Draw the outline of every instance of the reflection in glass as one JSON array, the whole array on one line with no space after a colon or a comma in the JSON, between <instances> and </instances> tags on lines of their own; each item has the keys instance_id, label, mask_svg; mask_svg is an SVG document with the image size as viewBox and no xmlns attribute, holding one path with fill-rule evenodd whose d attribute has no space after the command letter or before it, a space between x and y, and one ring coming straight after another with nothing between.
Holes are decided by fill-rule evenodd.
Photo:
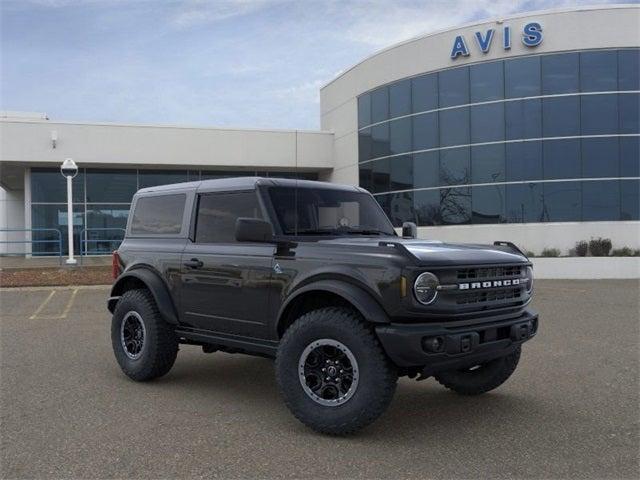
<instances>
[{"instance_id":1,"label":"reflection in glass","mask_svg":"<svg viewBox=\"0 0 640 480\"><path fill-rule=\"evenodd\" d=\"M412 150L412 120L410 117L406 117L389 122L390 136L390 153L393 154L404 153Z\"/></svg>"},{"instance_id":2,"label":"reflection in glass","mask_svg":"<svg viewBox=\"0 0 640 480\"><path fill-rule=\"evenodd\" d=\"M368 160L372 157L372 149L371 128L367 128L362 130L358 132L359 152L358 157L360 162Z\"/></svg>"},{"instance_id":3,"label":"reflection in glass","mask_svg":"<svg viewBox=\"0 0 640 480\"><path fill-rule=\"evenodd\" d=\"M601 181L583 182L582 189L582 221L595 221L620 220L620 198L619 181L615 180L613 181Z\"/></svg>"},{"instance_id":4,"label":"reflection in glass","mask_svg":"<svg viewBox=\"0 0 640 480\"><path fill-rule=\"evenodd\" d=\"M552 182L543 184L544 198L543 202L544 206L543 220L549 222L576 221L581 221L581 187L580 182Z\"/></svg>"},{"instance_id":5,"label":"reflection in glass","mask_svg":"<svg viewBox=\"0 0 640 480\"><path fill-rule=\"evenodd\" d=\"M513 101L505 103L505 118L506 140L516 139L537 138L542 137L542 103L541 99L532 99L528 100Z\"/></svg>"},{"instance_id":6,"label":"reflection in glass","mask_svg":"<svg viewBox=\"0 0 640 480\"><path fill-rule=\"evenodd\" d=\"M587 95L581 97L581 135L614 134L618 132L618 97L615 93L605 95Z\"/></svg>"},{"instance_id":7,"label":"reflection in glass","mask_svg":"<svg viewBox=\"0 0 640 480\"><path fill-rule=\"evenodd\" d=\"M505 94L506 98L516 98L540 95L541 90L540 81L540 56L530 57L505 61Z\"/></svg>"},{"instance_id":8,"label":"reflection in glass","mask_svg":"<svg viewBox=\"0 0 640 480\"><path fill-rule=\"evenodd\" d=\"M600 91L600 92L617 90L618 82L618 59L615 51L593 51L589 52L580 52L580 83L581 91L586 92Z\"/></svg>"},{"instance_id":9,"label":"reflection in glass","mask_svg":"<svg viewBox=\"0 0 640 480\"><path fill-rule=\"evenodd\" d=\"M478 143L504 140L505 136L504 103L494 103L496 104L478 105L471 107L471 143Z\"/></svg>"},{"instance_id":10,"label":"reflection in glass","mask_svg":"<svg viewBox=\"0 0 640 480\"><path fill-rule=\"evenodd\" d=\"M371 154L372 158L386 156L391 154L389 140L389 123L384 123L371 127L371 140L372 149Z\"/></svg>"},{"instance_id":11,"label":"reflection in glass","mask_svg":"<svg viewBox=\"0 0 640 480\"><path fill-rule=\"evenodd\" d=\"M372 179L372 162L368 162L359 165L359 186L371 192L373 190Z\"/></svg>"},{"instance_id":12,"label":"reflection in glass","mask_svg":"<svg viewBox=\"0 0 640 480\"><path fill-rule=\"evenodd\" d=\"M371 162L372 166L372 193L379 193L391 191L390 184L390 159L387 158Z\"/></svg>"},{"instance_id":13,"label":"reflection in glass","mask_svg":"<svg viewBox=\"0 0 640 480\"><path fill-rule=\"evenodd\" d=\"M84 236L82 250L87 254L108 254L117 248L120 242L123 238L129 212L129 205L87 205L87 229Z\"/></svg>"},{"instance_id":14,"label":"reflection in glass","mask_svg":"<svg viewBox=\"0 0 640 480\"><path fill-rule=\"evenodd\" d=\"M438 117L438 112L432 112L432 113L416 115L412 118L413 134L413 151L436 148L439 146Z\"/></svg>"},{"instance_id":15,"label":"reflection in glass","mask_svg":"<svg viewBox=\"0 0 640 480\"><path fill-rule=\"evenodd\" d=\"M440 205L442 221L443 225L464 224L470 223L471 219L471 188L466 187L462 188L450 188L440 189Z\"/></svg>"},{"instance_id":16,"label":"reflection in glass","mask_svg":"<svg viewBox=\"0 0 640 480\"><path fill-rule=\"evenodd\" d=\"M468 67L461 67L439 72L439 108L469 103L469 71Z\"/></svg>"},{"instance_id":17,"label":"reflection in glass","mask_svg":"<svg viewBox=\"0 0 640 480\"><path fill-rule=\"evenodd\" d=\"M389 102L388 87L381 87L371 92L371 123L375 123L389 119Z\"/></svg>"},{"instance_id":18,"label":"reflection in glass","mask_svg":"<svg viewBox=\"0 0 640 480\"><path fill-rule=\"evenodd\" d=\"M390 111L390 118L407 115L411 113L412 106L411 105L411 84L410 80L403 80L393 84L389 87Z\"/></svg>"},{"instance_id":19,"label":"reflection in glass","mask_svg":"<svg viewBox=\"0 0 640 480\"><path fill-rule=\"evenodd\" d=\"M619 177L619 152L618 137L606 137L604 138L586 138L582 139L582 176L586 178L593 177Z\"/></svg>"},{"instance_id":20,"label":"reflection in glass","mask_svg":"<svg viewBox=\"0 0 640 480\"><path fill-rule=\"evenodd\" d=\"M576 53L567 54L567 53L562 54L545 55L541 57L542 85L542 95L579 92L579 55Z\"/></svg>"},{"instance_id":21,"label":"reflection in glass","mask_svg":"<svg viewBox=\"0 0 640 480\"><path fill-rule=\"evenodd\" d=\"M506 181L539 180L543 178L542 147L542 141L536 141L534 142L525 142L509 143L505 145L506 155Z\"/></svg>"},{"instance_id":22,"label":"reflection in glass","mask_svg":"<svg viewBox=\"0 0 640 480\"><path fill-rule=\"evenodd\" d=\"M621 202L621 220L640 220L640 180L620 180Z\"/></svg>"},{"instance_id":23,"label":"reflection in glass","mask_svg":"<svg viewBox=\"0 0 640 480\"><path fill-rule=\"evenodd\" d=\"M57 203L67 203L66 178L61 175L60 169L47 169L31 168L31 196L32 202ZM80 203L84 202L84 169L80 168L77 175L72 179L73 203Z\"/></svg>"},{"instance_id":24,"label":"reflection in glass","mask_svg":"<svg viewBox=\"0 0 640 480\"><path fill-rule=\"evenodd\" d=\"M440 192L437 188L433 190L422 190L414 192L414 208L417 225L424 226L438 225L442 224L442 221L440 209Z\"/></svg>"},{"instance_id":25,"label":"reflection in glass","mask_svg":"<svg viewBox=\"0 0 640 480\"><path fill-rule=\"evenodd\" d=\"M562 140L549 140L543 142L543 166L544 178L549 180L564 178L579 178L581 174L580 149L580 139L564 139Z\"/></svg>"},{"instance_id":26,"label":"reflection in glass","mask_svg":"<svg viewBox=\"0 0 640 480\"><path fill-rule=\"evenodd\" d=\"M188 171L173 171L169 170L149 171L139 170L139 188L143 188L176 183L187 182L188 180Z\"/></svg>"},{"instance_id":27,"label":"reflection in glass","mask_svg":"<svg viewBox=\"0 0 640 480\"><path fill-rule=\"evenodd\" d=\"M495 100L504 98L504 82L503 61L497 61L472 65L470 68L470 99L471 103Z\"/></svg>"},{"instance_id":28,"label":"reflection in glass","mask_svg":"<svg viewBox=\"0 0 640 480\"><path fill-rule=\"evenodd\" d=\"M87 190L86 197L88 203L130 203L133 196L137 189L137 170L104 170L87 170L87 180L86 178Z\"/></svg>"},{"instance_id":29,"label":"reflection in glass","mask_svg":"<svg viewBox=\"0 0 640 480\"><path fill-rule=\"evenodd\" d=\"M469 147L464 147L440 151L440 185L461 185L468 184L470 180L470 151Z\"/></svg>"},{"instance_id":30,"label":"reflection in glass","mask_svg":"<svg viewBox=\"0 0 640 480\"><path fill-rule=\"evenodd\" d=\"M576 96L568 97L547 98L543 99L543 136L545 137L576 136L580 134L580 98Z\"/></svg>"},{"instance_id":31,"label":"reflection in glass","mask_svg":"<svg viewBox=\"0 0 640 480\"><path fill-rule=\"evenodd\" d=\"M413 155L414 187L417 188L423 188L439 186L439 152L437 151L430 152L418 153Z\"/></svg>"},{"instance_id":32,"label":"reflection in glass","mask_svg":"<svg viewBox=\"0 0 640 480\"><path fill-rule=\"evenodd\" d=\"M624 134L636 134L640 133L640 124L639 120L640 112L640 94L619 94L620 116L620 128L619 133Z\"/></svg>"},{"instance_id":33,"label":"reflection in glass","mask_svg":"<svg viewBox=\"0 0 640 480\"><path fill-rule=\"evenodd\" d=\"M449 110L444 110L439 112L440 142L441 147L470 144L469 119L469 107Z\"/></svg>"},{"instance_id":34,"label":"reflection in glass","mask_svg":"<svg viewBox=\"0 0 640 480\"><path fill-rule=\"evenodd\" d=\"M415 222L415 217L413 201L413 192L401 192L397 193L389 194L389 206L390 218L394 227L400 227L404 221L411 221Z\"/></svg>"},{"instance_id":35,"label":"reflection in glass","mask_svg":"<svg viewBox=\"0 0 640 480\"><path fill-rule=\"evenodd\" d=\"M640 90L640 49L629 49L627 50L619 50L618 53L618 90Z\"/></svg>"},{"instance_id":36,"label":"reflection in glass","mask_svg":"<svg viewBox=\"0 0 640 480\"><path fill-rule=\"evenodd\" d=\"M503 223L505 220L506 211L505 206L505 185L489 185L491 186L472 187L472 224L488 224Z\"/></svg>"},{"instance_id":37,"label":"reflection in glass","mask_svg":"<svg viewBox=\"0 0 640 480\"><path fill-rule=\"evenodd\" d=\"M390 187L391 191L413 189L413 158L409 155L404 155L402 156L394 157L390 159Z\"/></svg>"},{"instance_id":38,"label":"reflection in glass","mask_svg":"<svg viewBox=\"0 0 640 480\"><path fill-rule=\"evenodd\" d=\"M411 80L412 98L412 109L413 113L422 112L438 108L438 75L435 73L414 78Z\"/></svg>"},{"instance_id":39,"label":"reflection in glass","mask_svg":"<svg viewBox=\"0 0 640 480\"><path fill-rule=\"evenodd\" d=\"M640 137L622 137L619 139L620 143L620 176L625 177L640 177Z\"/></svg>"},{"instance_id":40,"label":"reflection in glass","mask_svg":"<svg viewBox=\"0 0 640 480\"><path fill-rule=\"evenodd\" d=\"M525 184L514 184L506 185L506 218L509 223L535 223L543 221L543 189L542 184L531 183Z\"/></svg>"},{"instance_id":41,"label":"reflection in glass","mask_svg":"<svg viewBox=\"0 0 640 480\"><path fill-rule=\"evenodd\" d=\"M471 183L492 183L505 181L505 144L478 146L471 147L471 168L472 176Z\"/></svg>"},{"instance_id":42,"label":"reflection in glass","mask_svg":"<svg viewBox=\"0 0 640 480\"><path fill-rule=\"evenodd\" d=\"M64 204L57 205L35 204L31 206L31 220L33 229L59 229L60 235L53 231L32 232L32 238L35 242L31 246L33 255L57 255L59 248L58 238L62 239L62 255L68 255L68 243L67 230L68 226L67 211L67 206ZM79 236L81 231L84 227L84 219L85 213L83 204L73 204L73 215L74 251L79 253Z\"/></svg>"}]
</instances>

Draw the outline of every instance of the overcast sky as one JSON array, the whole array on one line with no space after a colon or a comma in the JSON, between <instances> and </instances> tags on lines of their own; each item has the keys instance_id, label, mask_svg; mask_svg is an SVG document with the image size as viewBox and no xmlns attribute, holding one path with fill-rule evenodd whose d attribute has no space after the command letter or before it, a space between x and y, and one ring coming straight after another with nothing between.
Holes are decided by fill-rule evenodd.
<instances>
[{"instance_id":1,"label":"overcast sky","mask_svg":"<svg viewBox=\"0 0 640 480\"><path fill-rule=\"evenodd\" d=\"M51 119L61 120L312 129L319 128L319 87L353 64L380 49L416 35L472 21L526 11L594 3L560 0L357 0L83 0L1 0L1 75L0 110L47 112Z\"/></svg>"}]
</instances>

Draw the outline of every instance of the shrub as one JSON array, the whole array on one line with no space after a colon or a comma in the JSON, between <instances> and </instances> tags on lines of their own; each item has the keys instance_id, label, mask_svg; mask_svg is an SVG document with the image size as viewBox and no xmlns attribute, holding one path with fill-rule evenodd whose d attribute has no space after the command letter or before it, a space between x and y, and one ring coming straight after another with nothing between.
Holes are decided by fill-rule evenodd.
<instances>
[{"instance_id":1,"label":"shrub","mask_svg":"<svg viewBox=\"0 0 640 480\"><path fill-rule=\"evenodd\" d=\"M587 255L589 247L589 243L586 241L580 241L575 243L575 255L577 256L584 257Z\"/></svg>"},{"instance_id":2,"label":"shrub","mask_svg":"<svg viewBox=\"0 0 640 480\"><path fill-rule=\"evenodd\" d=\"M623 247L621 248L612 250L611 253L612 256L626 257L635 256L634 253L635 253L631 248L627 247Z\"/></svg>"},{"instance_id":3,"label":"shrub","mask_svg":"<svg viewBox=\"0 0 640 480\"><path fill-rule=\"evenodd\" d=\"M559 249L555 248L547 248L543 249L540 256L543 257L559 257L561 253Z\"/></svg>"},{"instance_id":4,"label":"shrub","mask_svg":"<svg viewBox=\"0 0 640 480\"><path fill-rule=\"evenodd\" d=\"M640 249L636 249L634 250L633 251L633 255L631 256L640 256Z\"/></svg>"},{"instance_id":5,"label":"shrub","mask_svg":"<svg viewBox=\"0 0 640 480\"><path fill-rule=\"evenodd\" d=\"M608 256L612 248L612 244L611 240L607 238L602 238L600 237L596 239L592 238L589 243L589 249L592 255L600 257L604 256Z\"/></svg>"},{"instance_id":6,"label":"shrub","mask_svg":"<svg viewBox=\"0 0 640 480\"><path fill-rule=\"evenodd\" d=\"M535 257L535 253L532 251L527 250L525 253L526 253L526 256L532 258L530 257Z\"/></svg>"}]
</instances>

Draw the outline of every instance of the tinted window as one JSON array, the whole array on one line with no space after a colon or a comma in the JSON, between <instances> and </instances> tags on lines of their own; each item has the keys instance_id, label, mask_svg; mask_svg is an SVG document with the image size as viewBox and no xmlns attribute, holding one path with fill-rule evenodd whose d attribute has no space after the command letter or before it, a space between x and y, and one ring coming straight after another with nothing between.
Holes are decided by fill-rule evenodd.
<instances>
[{"instance_id":1,"label":"tinted window","mask_svg":"<svg viewBox=\"0 0 640 480\"><path fill-rule=\"evenodd\" d=\"M143 188L147 187L177 183L188 181L188 175L187 171L155 171L151 172L139 171L139 188Z\"/></svg>"},{"instance_id":2,"label":"tinted window","mask_svg":"<svg viewBox=\"0 0 640 480\"><path fill-rule=\"evenodd\" d=\"M442 223L440 208L440 191L436 189L437 190L423 190L414 192L414 211L416 219L416 223L421 226L438 225Z\"/></svg>"},{"instance_id":3,"label":"tinted window","mask_svg":"<svg viewBox=\"0 0 640 480\"><path fill-rule=\"evenodd\" d=\"M576 52L571 54L566 54L546 55L541 57L542 85L542 94L546 95L550 94L571 93L579 91L579 57Z\"/></svg>"},{"instance_id":4,"label":"tinted window","mask_svg":"<svg viewBox=\"0 0 640 480\"><path fill-rule=\"evenodd\" d=\"M537 141L535 142L525 142L509 143L505 145L506 153L506 177L507 181L538 180L543 178L542 161L542 142Z\"/></svg>"},{"instance_id":5,"label":"tinted window","mask_svg":"<svg viewBox=\"0 0 640 480\"><path fill-rule=\"evenodd\" d=\"M581 174L580 149L580 139L568 139L566 140L552 140L543 142L543 170L545 179L574 178L579 178Z\"/></svg>"},{"instance_id":6,"label":"tinted window","mask_svg":"<svg viewBox=\"0 0 640 480\"><path fill-rule=\"evenodd\" d=\"M619 181L607 181L605 182L583 182L582 189L582 198L583 204L582 221L595 221L620 220L620 198Z\"/></svg>"},{"instance_id":7,"label":"tinted window","mask_svg":"<svg viewBox=\"0 0 640 480\"><path fill-rule=\"evenodd\" d=\"M196 243L235 243L235 231L236 221L238 217L262 218L255 191L250 192L241 192L206 194L201 195L199 199L196 227Z\"/></svg>"},{"instance_id":8,"label":"tinted window","mask_svg":"<svg viewBox=\"0 0 640 480\"><path fill-rule=\"evenodd\" d=\"M412 122L410 117L400 119L389 122L390 136L390 148L391 154L396 154L411 151L412 147Z\"/></svg>"},{"instance_id":9,"label":"tinted window","mask_svg":"<svg viewBox=\"0 0 640 480\"><path fill-rule=\"evenodd\" d=\"M621 220L640 220L640 181L636 180L626 180L620 181L621 197Z\"/></svg>"},{"instance_id":10,"label":"tinted window","mask_svg":"<svg viewBox=\"0 0 640 480\"><path fill-rule=\"evenodd\" d=\"M470 97L471 103L501 99L504 98L504 81L503 62L498 61L470 66Z\"/></svg>"},{"instance_id":11,"label":"tinted window","mask_svg":"<svg viewBox=\"0 0 640 480\"><path fill-rule=\"evenodd\" d=\"M371 128L367 128L360 131L358 135L359 146L358 147L358 153L359 161L364 161L372 158L372 147Z\"/></svg>"},{"instance_id":12,"label":"tinted window","mask_svg":"<svg viewBox=\"0 0 640 480\"><path fill-rule=\"evenodd\" d=\"M139 198L136 203L131 224L131 234L165 234L169 235L180 234L186 197L186 194L172 194L170 195L144 196Z\"/></svg>"},{"instance_id":13,"label":"tinted window","mask_svg":"<svg viewBox=\"0 0 640 480\"><path fill-rule=\"evenodd\" d=\"M505 116L506 140L526 138L538 138L542 137L542 103L540 99L533 99L531 100L513 101L505 103Z\"/></svg>"},{"instance_id":14,"label":"tinted window","mask_svg":"<svg viewBox=\"0 0 640 480\"><path fill-rule=\"evenodd\" d=\"M415 214L413 200L413 192L399 192L389 195L389 201L388 199L389 216L393 225L399 227L406 221L415 221Z\"/></svg>"},{"instance_id":15,"label":"tinted window","mask_svg":"<svg viewBox=\"0 0 640 480\"><path fill-rule=\"evenodd\" d=\"M137 174L136 170L87 170L87 202L112 203L130 203L134 194L137 189Z\"/></svg>"},{"instance_id":16,"label":"tinted window","mask_svg":"<svg viewBox=\"0 0 640 480\"><path fill-rule=\"evenodd\" d=\"M438 108L438 79L437 74L430 74L411 79L412 97L412 111L415 113L434 109Z\"/></svg>"},{"instance_id":17,"label":"tinted window","mask_svg":"<svg viewBox=\"0 0 640 480\"><path fill-rule=\"evenodd\" d=\"M469 103L469 71L468 67L462 67L443 71L439 73L439 108Z\"/></svg>"},{"instance_id":18,"label":"tinted window","mask_svg":"<svg viewBox=\"0 0 640 480\"><path fill-rule=\"evenodd\" d=\"M582 52L580 55L580 71L581 91L585 92L598 91L616 91L618 82L617 66L618 60L616 51L595 51L593 52Z\"/></svg>"},{"instance_id":19,"label":"tinted window","mask_svg":"<svg viewBox=\"0 0 640 480\"><path fill-rule=\"evenodd\" d=\"M358 126L363 127L371 123L371 100L369 94L365 94L358 97Z\"/></svg>"},{"instance_id":20,"label":"tinted window","mask_svg":"<svg viewBox=\"0 0 640 480\"><path fill-rule=\"evenodd\" d=\"M531 57L505 61L505 97L510 98L536 96L540 95L541 90L540 83L540 57Z\"/></svg>"},{"instance_id":21,"label":"tinted window","mask_svg":"<svg viewBox=\"0 0 640 480\"><path fill-rule=\"evenodd\" d=\"M404 80L394 84L389 87L390 109L390 118L406 115L411 113L411 84L410 80Z\"/></svg>"},{"instance_id":22,"label":"tinted window","mask_svg":"<svg viewBox=\"0 0 640 480\"><path fill-rule=\"evenodd\" d=\"M62 176L59 169L31 169L31 198L32 202L58 203L67 203L66 178ZM74 203L84 203L84 169L79 169L78 174L72 179L73 199Z\"/></svg>"},{"instance_id":23,"label":"tinted window","mask_svg":"<svg viewBox=\"0 0 640 480\"><path fill-rule=\"evenodd\" d=\"M623 177L640 177L640 137L623 137L619 139L620 143L620 175Z\"/></svg>"},{"instance_id":24,"label":"tinted window","mask_svg":"<svg viewBox=\"0 0 640 480\"><path fill-rule=\"evenodd\" d=\"M41 228L52 229L58 229L62 235L59 235L53 231L46 231L32 232L31 237L33 241L31 245L33 255L58 253L60 246L59 241L61 241L63 254L68 251L67 228L68 228L67 205L32 205L31 211L32 221L32 228L37 229ZM84 220L85 214L84 205L77 205L73 204L73 216L74 248L76 252L79 252L79 238L82 228L84 228ZM10 252L16 252L21 245L17 244L8 244L6 249ZM22 239L15 236L12 237L8 236L7 240L17 241Z\"/></svg>"},{"instance_id":25,"label":"tinted window","mask_svg":"<svg viewBox=\"0 0 640 480\"><path fill-rule=\"evenodd\" d=\"M492 183L505 181L505 144L499 144L497 145L476 146L471 148L471 168L472 176L471 183Z\"/></svg>"},{"instance_id":26,"label":"tinted window","mask_svg":"<svg viewBox=\"0 0 640 480\"><path fill-rule=\"evenodd\" d=\"M443 224L463 224L471 222L471 189L467 187L463 188L449 188L440 190L440 211Z\"/></svg>"},{"instance_id":27,"label":"tinted window","mask_svg":"<svg viewBox=\"0 0 640 480\"><path fill-rule=\"evenodd\" d=\"M470 144L469 125L469 107L439 111L439 121L440 147L448 146Z\"/></svg>"},{"instance_id":28,"label":"tinted window","mask_svg":"<svg viewBox=\"0 0 640 480\"><path fill-rule=\"evenodd\" d=\"M471 107L471 143L478 143L504 140L505 133L504 112L504 103L495 103L497 104L478 105Z\"/></svg>"},{"instance_id":29,"label":"tinted window","mask_svg":"<svg viewBox=\"0 0 640 480\"><path fill-rule=\"evenodd\" d=\"M360 165L359 168L359 186L371 192L373 190L372 183L372 163L368 162Z\"/></svg>"},{"instance_id":30,"label":"tinted window","mask_svg":"<svg viewBox=\"0 0 640 480\"><path fill-rule=\"evenodd\" d=\"M370 93L371 99L371 122L375 123L389 119L389 102L388 87L382 87Z\"/></svg>"},{"instance_id":31,"label":"tinted window","mask_svg":"<svg viewBox=\"0 0 640 480\"><path fill-rule=\"evenodd\" d=\"M413 188L413 158L409 155L405 155L401 156L390 158L391 169L390 180L390 188L392 191L399 190L407 190Z\"/></svg>"},{"instance_id":32,"label":"tinted window","mask_svg":"<svg viewBox=\"0 0 640 480\"><path fill-rule=\"evenodd\" d=\"M583 165L582 170L583 177L619 177L619 146L617 137L610 137L608 138L588 138L582 139L582 161Z\"/></svg>"},{"instance_id":33,"label":"tinted window","mask_svg":"<svg viewBox=\"0 0 640 480\"><path fill-rule=\"evenodd\" d=\"M618 96L614 94L608 95L589 95L581 97L581 130L583 135L604 134L612 134L618 132Z\"/></svg>"},{"instance_id":34,"label":"tinted window","mask_svg":"<svg viewBox=\"0 0 640 480\"><path fill-rule=\"evenodd\" d=\"M640 95L636 94L619 94L620 116L620 133L625 134L636 134L640 133L640 124L639 120L640 112Z\"/></svg>"},{"instance_id":35,"label":"tinted window","mask_svg":"<svg viewBox=\"0 0 640 480\"><path fill-rule=\"evenodd\" d=\"M618 52L619 64L619 69L618 73L619 77L618 82L618 90L640 90L640 50L636 49L637 50L621 50Z\"/></svg>"},{"instance_id":36,"label":"tinted window","mask_svg":"<svg viewBox=\"0 0 640 480\"><path fill-rule=\"evenodd\" d=\"M372 162L372 184L373 182L372 191L374 193L378 193L390 191L390 159L383 159Z\"/></svg>"},{"instance_id":37,"label":"tinted window","mask_svg":"<svg viewBox=\"0 0 640 480\"><path fill-rule=\"evenodd\" d=\"M82 244L82 249L85 254L109 254L116 249L123 238L129 212L129 205L88 205L86 211L87 229ZM95 228L101 230L90 230Z\"/></svg>"},{"instance_id":38,"label":"tinted window","mask_svg":"<svg viewBox=\"0 0 640 480\"><path fill-rule=\"evenodd\" d=\"M255 171L202 171L201 176L202 180L209 179L214 179L229 178L238 177L251 176L255 175Z\"/></svg>"},{"instance_id":39,"label":"tinted window","mask_svg":"<svg viewBox=\"0 0 640 480\"><path fill-rule=\"evenodd\" d=\"M435 148L439 147L438 116L437 112L432 113L417 115L412 118L413 132L413 150L419 150Z\"/></svg>"},{"instance_id":40,"label":"tinted window","mask_svg":"<svg viewBox=\"0 0 640 480\"><path fill-rule=\"evenodd\" d=\"M573 221L581 221L581 193L580 182L550 182L544 184L544 220L552 222Z\"/></svg>"},{"instance_id":41,"label":"tinted window","mask_svg":"<svg viewBox=\"0 0 640 480\"><path fill-rule=\"evenodd\" d=\"M543 136L547 137L568 136L576 136L580 134L580 99L577 97L570 97L548 98L543 99Z\"/></svg>"},{"instance_id":42,"label":"tinted window","mask_svg":"<svg viewBox=\"0 0 640 480\"><path fill-rule=\"evenodd\" d=\"M413 155L414 163L413 172L414 170L414 184L415 188L435 187L439 185L439 152L434 151L432 152L418 153Z\"/></svg>"},{"instance_id":43,"label":"tinted window","mask_svg":"<svg viewBox=\"0 0 640 480\"><path fill-rule=\"evenodd\" d=\"M468 147L460 148L440 151L440 185L457 185L468 184L470 179L470 159L469 146Z\"/></svg>"},{"instance_id":44,"label":"tinted window","mask_svg":"<svg viewBox=\"0 0 640 480\"><path fill-rule=\"evenodd\" d=\"M476 224L489 223L501 223L505 221L505 185L490 185L492 186L472 187L472 223Z\"/></svg>"},{"instance_id":45,"label":"tinted window","mask_svg":"<svg viewBox=\"0 0 640 480\"><path fill-rule=\"evenodd\" d=\"M531 223L543 221L543 189L542 184L530 183L526 184L520 184L506 185L506 200L507 207L506 211L507 221L513 223Z\"/></svg>"},{"instance_id":46,"label":"tinted window","mask_svg":"<svg viewBox=\"0 0 640 480\"><path fill-rule=\"evenodd\" d=\"M371 157L374 158L390 155L389 130L389 123L384 123L371 127Z\"/></svg>"}]
</instances>

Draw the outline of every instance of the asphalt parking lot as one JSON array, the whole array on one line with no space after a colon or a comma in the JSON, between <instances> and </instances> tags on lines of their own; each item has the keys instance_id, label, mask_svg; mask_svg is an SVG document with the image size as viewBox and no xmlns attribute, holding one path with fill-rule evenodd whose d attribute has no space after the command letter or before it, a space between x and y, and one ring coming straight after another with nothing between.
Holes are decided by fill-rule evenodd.
<instances>
[{"instance_id":1,"label":"asphalt parking lot","mask_svg":"<svg viewBox=\"0 0 640 480\"><path fill-rule=\"evenodd\" d=\"M172 372L161 380L146 384L133 383L120 372L111 352L105 287L0 291L1 327L0 374L1 386L1 478L202 478L470 478L639 478L639 445L638 360L640 284L636 281L538 281L534 306L541 314L540 334L525 347L518 371L502 388L483 396L468 399L449 392L430 380L419 382L402 378L390 410L372 426L353 437L337 438L317 435L296 421L280 400L274 381L273 363L267 359L225 354L205 354L197 347L183 346Z\"/></svg>"}]
</instances>

